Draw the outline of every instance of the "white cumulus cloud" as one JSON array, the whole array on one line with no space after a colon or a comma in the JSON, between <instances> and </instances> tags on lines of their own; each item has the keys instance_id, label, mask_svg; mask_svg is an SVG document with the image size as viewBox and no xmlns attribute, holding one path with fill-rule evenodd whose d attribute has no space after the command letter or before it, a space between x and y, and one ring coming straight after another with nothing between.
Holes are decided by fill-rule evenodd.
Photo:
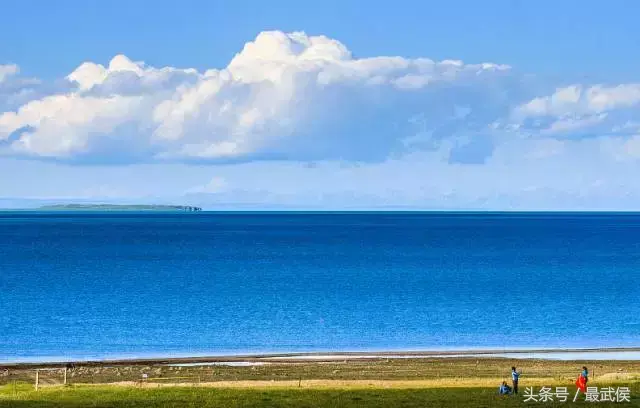
<instances>
[{"instance_id":1,"label":"white cumulus cloud","mask_svg":"<svg viewBox=\"0 0 640 408\"><path fill-rule=\"evenodd\" d=\"M328 37L273 31L261 33L235 56L225 68L199 72L193 69L154 68L120 54L105 65L87 61L65 77L69 87L45 92L37 92L14 109L0 113L0 153L65 160L128 161L246 161L258 159L313 160L329 159L380 160L405 148L404 140L415 137L418 131L410 119L419 114L425 115L434 134L430 143L439 143L448 131L436 131L443 127L465 128L451 119L459 105L455 95L462 97L471 110L477 108L480 115L472 127L484 126L487 114L494 121L496 112L486 113L483 98L502 86L501 80L510 67L492 63L470 64L450 60L438 62L425 58L411 59L396 57L355 58L344 44Z\"/></svg>"},{"instance_id":2,"label":"white cumulus cloud","mask_svg":"<svg viewBox=\"0 0 640 408\"><path fill-rule=\"evenodd\" d=\"M640 84L624 84L611 87L599 85L588 87L576 85L557 89L552 95L536 98L518 107L516 113L527 117L539 116L560 116L574 114L597 114L615 109L632 107L640 104Z\"/></svg>"},{"instance_id":3,"label":"white cumulus cloud","mask_svg":"<svg viewBox=\"0 0 640 408\"><path fill-rule=\"evenodd\" d=\"M562 140L610 136L630 148L615 150L634 152L634 138L639 128L627 125L639 122L640 84L544 86L542 90L506 65L489 62L470 64L457 60L434 61L428 58L407 58L396 56L357 58L345 44L325 36L271 31L260 33L232 58L226 67L199 71L190 68L154 67L118 54L106 64L86 61L62 79L48 83L21 77L16 65L0 65L0 155L50 159L79 163L147 163L152 162L229 163L271 160L314 162L328 160L351 162L381 162L420 152L432 152L452 164L487 164L496 151L513 140L544 139L546 147L529 145L537 158L569 151Z\"/></svg>"}]
</instances>

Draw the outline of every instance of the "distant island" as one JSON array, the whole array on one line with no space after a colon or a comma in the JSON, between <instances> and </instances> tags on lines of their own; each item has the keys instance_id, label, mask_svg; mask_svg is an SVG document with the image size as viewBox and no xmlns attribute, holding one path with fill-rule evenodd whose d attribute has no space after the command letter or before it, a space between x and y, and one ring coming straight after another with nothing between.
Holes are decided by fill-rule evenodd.
<instances>
[{"instance_id":1,"label":"distant island","mask_svg":"<svg viewBox=\"0 0 640 408\"><path fill-rule=\"evenodd\" d=\"M37 210L48 211L171 211L194 212L202 211L201 207L177 205L133 205L101 204L57 204L38 207Z\"/></svg>"}]
</instances>

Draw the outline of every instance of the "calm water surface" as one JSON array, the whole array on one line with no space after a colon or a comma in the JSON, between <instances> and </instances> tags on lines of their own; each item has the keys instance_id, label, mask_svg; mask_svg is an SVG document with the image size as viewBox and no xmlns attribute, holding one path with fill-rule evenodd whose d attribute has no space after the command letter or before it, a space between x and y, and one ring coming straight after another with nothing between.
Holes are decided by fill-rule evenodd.
<instances>
[{"instance_id":1,"label":"calm water surface","mask_svg":"<svg viewBox=\"0 0 640 408\"><path fill-rule=\"evenodd\" d=\"M285 351L380 350L479 348L640 346L640 214L334 213L58 213L0 212L0 361L52 358L99 358L128 356L187 355Z\"/></svg>"}]
</instances>

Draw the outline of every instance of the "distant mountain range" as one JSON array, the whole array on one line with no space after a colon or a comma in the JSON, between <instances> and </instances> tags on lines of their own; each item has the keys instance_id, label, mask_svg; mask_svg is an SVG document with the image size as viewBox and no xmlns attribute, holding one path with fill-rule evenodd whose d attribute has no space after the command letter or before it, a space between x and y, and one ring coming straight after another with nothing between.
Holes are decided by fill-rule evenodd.
<instances>
[{"instance_id":1,"label":"distant mountain range","mask_svg":"<svg viewBox=\"0 0 640 408\"><path fill-rule=\"evenodd\" d=\"M20 210L43 211L180 211L191 212L202 211L202 207L190 205L168 204L143 204L121 203L106 203L84 202L81 201L69 203L60 203L60 200L35 199L5 198L0 198L0 210Z\"/></svg>"},{"instance_id":2,"label":"distant mountain range","mask_svg":"<svg viewBox=\"0 0 640 408\"><path fill-rule=\"evenodd\" d=\"M131 211L180 211L193 212L202 211L201 207L178 205L146 205L140 204L136 205L122 204L55 204L53 205L46 205L36 208L37 210L50 211Z\"/></svg>"}]
</instances>

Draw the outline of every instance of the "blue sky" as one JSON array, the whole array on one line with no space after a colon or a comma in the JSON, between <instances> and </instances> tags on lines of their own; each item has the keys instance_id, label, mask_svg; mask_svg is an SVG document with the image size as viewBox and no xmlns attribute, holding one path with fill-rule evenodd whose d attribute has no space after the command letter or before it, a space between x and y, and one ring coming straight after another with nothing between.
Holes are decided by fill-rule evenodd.
<instances>
[{"instance_id":1,"label":"blue sky","mask_svg":"<svg viewBox=\"0 0 640 408\"><path fill-rule=\"evenodd\" d=\"M56 3L28 0L5 4L0 19L0 205L31 200L135 202L187 202L207 207L300 208L549 209L639 209L640 187L631 176L640 170L640 30L635 17L640 14L640 4L626 1L508 1L386 2L202 1L108 2L68 0Z\"/></svg>"},{"instance_id":2,"label":"blue sky","mask_svg":"<svg viewBox=\"0 0 640 408\"><path fill-rule=\"evenodd\" d=\"M640 3L620 0L604 2L571 0L563 1L542 0L534 2L520 0L468 1L351 1L327 0L320 2L280 1L241 1L161 0L152 2L117 0L107 2L70 0L54 3L37 0L4 3L0 21L0 38L12 40L0 42L0 53L4 61L19 64L25 73L45 78L65 75L82 62L89 60L104 62L121 53L155 66L183 66L204 69L224 66L244 44L264 30L305 31L311 34L323 34L347 44L359 56L400 55L406 57L429 57L435 59L461 59L465 61L498 61L512 65L526 72L553 75L591 76L604 80L612 75L625 80L637 79L640 74L640 54L632 51L640 45L640 31L636 26Z\"/></svg>"}]
</instances>

